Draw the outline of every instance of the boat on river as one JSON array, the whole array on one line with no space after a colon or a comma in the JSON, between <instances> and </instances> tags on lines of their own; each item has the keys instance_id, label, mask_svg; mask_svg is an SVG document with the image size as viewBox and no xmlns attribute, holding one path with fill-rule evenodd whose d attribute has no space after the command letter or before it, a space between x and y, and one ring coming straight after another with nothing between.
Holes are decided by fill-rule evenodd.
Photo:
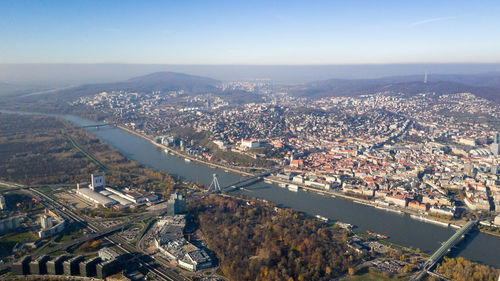
<instances>
[{"instance_id":1,"label":"boat on river","mask_svg":"<svg viewBox=\"0 0 500 281\"><path fill-rule=\"evenodd\" d=\"M390 236L380 234L378 233L373 232L369 230L365 231L368 232L366 233L373 237L375 237L379 239L388 239L389 237Z\"/></svg>"},{"instance_id":2,"label":"boat on river","mask_svg":"<svg viewBox=\"0 0 500 281\"><path fill-rule=\"evenodd\" d=\"M289 185L288 186L288 190L295 192L297 192L299 189L300 188L296 185L291 184Z\"/></svg>"}]
</instances>

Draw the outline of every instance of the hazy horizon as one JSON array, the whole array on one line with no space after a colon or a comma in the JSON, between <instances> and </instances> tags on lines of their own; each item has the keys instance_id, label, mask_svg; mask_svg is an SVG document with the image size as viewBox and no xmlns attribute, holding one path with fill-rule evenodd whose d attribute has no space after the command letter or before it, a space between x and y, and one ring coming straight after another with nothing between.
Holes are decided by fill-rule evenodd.
<instances>
[{"instance_id":1,"label":"hazy horizon","mask_svg":"<svg viewBox=\"0 0 500 281\"><path fill-rule=\"evenodd\" d=\"M266 79L279 83L300 83L334 78L339 79L368 79L392 76L423 75L426 71L429 75L438 74L482 74L500 72L500 64L471 64L459 63L455 64L373 64L339 65L172 65L150 64L0 64L0 82L16 84L37 84L51 86L60 86L121 81L134 77L161 71L169 71L209 77L224 81Z\"/></svg>"}]
</instances>

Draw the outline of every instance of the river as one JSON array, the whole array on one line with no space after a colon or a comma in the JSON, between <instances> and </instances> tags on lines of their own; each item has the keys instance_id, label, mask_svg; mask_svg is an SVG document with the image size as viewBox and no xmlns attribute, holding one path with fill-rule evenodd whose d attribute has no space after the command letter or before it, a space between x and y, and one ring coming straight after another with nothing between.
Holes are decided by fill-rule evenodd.
<instances>
[{"instance_id":1,"label":"river","mask_svg":"<svg viewBox=\"0 0 500 281\"><path fill-rule=\"evenodd\" d=\"M419 248L426 253L430 253L435 250L454 233L455 228L448 228L411 219L409 215L393 213L357 203L346 199L329 197L301 190L293 192L273 184L259 182L245 189L235 192L263 199L313 215L319 214L330 219L350 223L358 227L354 230L363 232L369 230L390 236L388 241L408 247ZM213 173L217 173L221 185L225 185L236 181L242 177L241 175L193 162L185 162L183 158L166 153L160 148L146 140L123 130L113 127L103 127L99 128L85 128L112 146L125 156L149 167L169 173L187 180L210 184ZM475 261L491 265L500 268L500 257L498 253L500 246L500 238L483 233L477 232L472 234L462 242L453 254ZM81 126L96 124L94 121L70 115L57 115Z\"/></svg>"}]
</instances>

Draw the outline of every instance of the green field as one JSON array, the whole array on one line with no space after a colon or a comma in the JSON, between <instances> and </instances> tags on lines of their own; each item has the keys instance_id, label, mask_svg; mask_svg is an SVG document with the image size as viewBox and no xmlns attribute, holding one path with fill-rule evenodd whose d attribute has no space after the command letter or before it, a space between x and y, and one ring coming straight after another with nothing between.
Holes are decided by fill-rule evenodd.
<instances>
[{"instance_id":1,"label":"green field","mask_svg":"<svg viewBox=\"0 0 500 281\"><path fill-rule=\"evenodd\" d=\"M0 240L0 243L9 243L14 242L12 243L23 242L32 242L37 240L38 238L33 232L29 231L21 233L20 233L6 237Z\"/></svg>"},{"instance_id":2,"label":"green field","mask_svg":"<svg viewBox=\"0 0 500 281\"><path fill-rule=\"evenodd\" d=\"M19 242L23 242L23 243L36 241L38 238L33 232L29 231L25 232L24 232L13 235L6 236L1 239L0 240L0 255L3 256L10 255L14 246Z\"/></svg>"}]
</instances>

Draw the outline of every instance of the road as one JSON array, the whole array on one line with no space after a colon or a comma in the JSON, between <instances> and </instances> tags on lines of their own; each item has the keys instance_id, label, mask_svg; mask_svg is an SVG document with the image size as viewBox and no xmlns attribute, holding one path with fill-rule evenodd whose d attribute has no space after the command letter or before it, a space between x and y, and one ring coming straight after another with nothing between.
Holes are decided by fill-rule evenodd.
<instances>
[{"instance_id":1,"label":"road","mask_svg":"<svg viewBox=\"0 0 500 281\"><path fill-rule=\"evenodd\" d=\"M121 238L115 235L109 237L103 238L118 248L125 253L135 256L138 263L156 275L156 280L173 281L186 281L187 279L172 270L174 269L167 268L151 259L142 251L140 251L140 255L133 255L138 252L138 251ZM33 188L28 187L24 189L29 192L34 196L39 198L48 205L51 206L54 211L71 220L85 225L90 230L94 233L99 233L105 227L98 223L90 220L83 216L77 214L72 210L66 206L43 193ZM156 215L154 212L152 215Z\"/></svg>"}]
</instances>

